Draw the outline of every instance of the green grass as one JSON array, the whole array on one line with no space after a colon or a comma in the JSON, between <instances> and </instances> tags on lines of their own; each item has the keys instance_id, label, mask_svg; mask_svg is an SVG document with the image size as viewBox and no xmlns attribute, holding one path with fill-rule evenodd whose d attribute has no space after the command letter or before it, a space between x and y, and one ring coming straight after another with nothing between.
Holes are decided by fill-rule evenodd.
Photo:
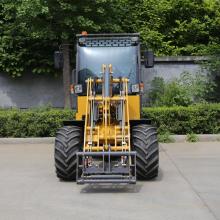
<instances>
[{"instance_id":1,"label":"green grass","mask_svg":"<svg viewBox=\"0 0 220 220\"><path fill-rule=\"evenodd\" d=\"M191 134L187 134L186 140L189 142L198 142L199 139L197 135L193 133L189 133Z\"/></svg>"}]
</instances>

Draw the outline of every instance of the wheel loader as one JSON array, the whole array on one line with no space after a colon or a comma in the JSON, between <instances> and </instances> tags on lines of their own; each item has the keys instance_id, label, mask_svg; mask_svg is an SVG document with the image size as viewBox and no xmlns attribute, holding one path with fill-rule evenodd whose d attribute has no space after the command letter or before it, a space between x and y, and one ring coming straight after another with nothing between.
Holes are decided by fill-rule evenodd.
<instances>
[{"instance_id":1,"label":"wheel loader","mask_svg":"<svg viewBox=\"0 0 220 220\"><path fill-rule=\"evenodd\" d=\"M79 184L94 183L122 183L135 184L137 179L142 180L148 180L157 177L159 164L159 152L156 128L152 126L150 120L141 118L142 103L141 103L144 86L141 77L141 69L140 36L138 33L126 34L91 34L83 33L76 36L77 41L76 44L77 51L76 58L76 68L74 76L74 83L71 88L76 105L76 111L75 120L67 121L63 121L63 127L58 130L56 134L55 145L55 165L57 177L62 180L71 180L75 181ZM149 51L144 53L144 63L145 68L153 67L154 57L153 53ZM55 63L60 65L62 58L62 52L55 52Z\"/></svg>"}]
</instances>

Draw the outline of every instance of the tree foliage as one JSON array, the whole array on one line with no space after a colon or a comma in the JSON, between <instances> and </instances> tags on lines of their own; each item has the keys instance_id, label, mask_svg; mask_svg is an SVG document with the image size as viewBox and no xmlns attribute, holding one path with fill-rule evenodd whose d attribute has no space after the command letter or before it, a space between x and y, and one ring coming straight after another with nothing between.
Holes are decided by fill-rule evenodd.
<instances>
[{"instance_id":1,"label":"tree foliage","mask_svg":"<svg viewBox=\"0 0 220 220\"><path fill-rule=\"evenodd\" d=\"M46 1L40 0L20 0L16 1L10 0L3 0L0 4L0 22L1 26L0 39L0 70L8 73L15 77L16 76L21 76L24 72L31 71L37 74L54 72L53 67L53 51L62 43L68 43L73 44L75 34L85 30L89 32L116 32L121 31L120 27L115 22L117 13L115 12L116 8L114 6L115 1L99 0L94 1L86 0L83 1L77 0L73 2L64 0L50 0Z\"/></svg>"},{"instance_id":2,"label":"tree foliage","mask_svg":"<svg viewBox=\"0 0 220 220\"><path fill-rule=\"evenodd\" d=\"M156 51L157 55L200 55L207 54L209 47L213 44L220 44L220 2L217 0L141 0L135 1L123 0L124 4L128 5L126 15L126 19L123 20L123 24L126 30L140 32L142 37L143 42L146 46L151 47Z\"/></svg>"},{"instance_id":3,"label":"tree foliage","mask_svg":"<svg viewBox=\"0 0 220 220\"><path fill-rule=\"evenodd\" d=\"M90 33L107 32L140 32L142 38L143 46L154 49L157 55L203 55L208 54L213 45L220 45L220 0L138 0L134 1L126 0L77 0L73 1L65 0L1 0L0 5L0 71L7 73L15 77L31 71L37 74L54 73L53 64L53 52L62 42L73 43L75 34L85 30Z\"/></svg>"}]
</instances>

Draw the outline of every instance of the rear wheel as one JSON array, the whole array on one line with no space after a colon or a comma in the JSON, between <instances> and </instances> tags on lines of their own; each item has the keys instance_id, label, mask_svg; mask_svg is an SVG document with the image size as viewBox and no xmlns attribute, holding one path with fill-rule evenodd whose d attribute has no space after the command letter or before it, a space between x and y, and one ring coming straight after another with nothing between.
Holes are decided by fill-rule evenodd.
<instances>
[{"instance_id":1,"label":"rear wheel","mask_svg":"<svg viewBox=\"0 0 220 220\"><path fill-rule=\"evenodd\" d=\"M61 128L60 128L56 134L55 145L55 150L54 154L55 158L55 164L57 177L63 180L76 180L77 158L77 152L79 152L82 147L82 131L80 127L74 126L65 126Z\"/></svg>"},{"instance_id":2,"label":"rear wheel","mask_svg":"<svg viewBox=\"0 0 220 220\"><path fill-rule=\"evenodd\" d=\"M143 124L139 124L141 125L134 126L132 129L132 146L133 150L137 152L136 161L137 177L138 179L147 180L154 178L158 176L159 162L159 147L157 137L157 133L155 128L149 125Z\"/></svg>"}]
</instances>

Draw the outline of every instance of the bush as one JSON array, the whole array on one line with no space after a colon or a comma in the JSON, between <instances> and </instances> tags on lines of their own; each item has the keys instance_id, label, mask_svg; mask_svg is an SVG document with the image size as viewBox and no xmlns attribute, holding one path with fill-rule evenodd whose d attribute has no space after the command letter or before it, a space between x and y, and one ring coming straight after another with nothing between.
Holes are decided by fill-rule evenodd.
<instances>
[{"instance_id":1,"label":"bush","mask_svg":"<svg viewBox=\"0 0 220 220\"><path fill-rule=\"evenodd\" d=\"M187 134L187 141L190 142L197 142L199 139L197 135L193 133L189 134Z\"/></svg>"},{"instance_id":2,"label":"bush","mask_svg":"<svg viewBox=\"0 0 220 220\"><path fill-rule=\"evenodd\" d=\"M201 104L199 105L194 105L187 107L152 107L143 109L143 118L147 118L151 119L153 124L158 127L159 136L161 141L170 141L170 134L197 134L220 133L220 104ZM16 109L8 110L0 110L0 137L47 137L54 136L58 128L62 126L62 120L69 120L73 119L75 113L71 110L53 109L45 108L43 109L17 110Z\"/></svg>"},{"instance_id":3,"label":"bush","mask_svg":"<svg viewBox=\"0 0 220 220\"><path fill-rule=\"evenodd\" d=\"M162 94L159 100L159 102L157 101L156 100L157 106L187 106L191 104L192 104L192 98L188 95L187 90L186 90L181 86L178 83L178 81L174 81L176 80L173 81L166 84L164 94Z\"/></svg>"},{"instance_id":4,"label":"bush","mask_svg":"<svg viewBox=\"0 0 220 220\"><path fill-rule=\"evenodd\" d=\"M194 105L187 107L180 106L170 107L163 107L143 108L143 117L151 119L154 125L158 127L159 134L163 134L167 132L174 134L188 134L192 133L199 134L212 134L220 132L220 104L202 104L198 105Z\"/></svg>"},{"instance_id":5,"label":"bush","mask_svg":"<svg viewBox=\"0 0 220 220\"><path fill-rule=\"evenodd\" d=\"M151 89L149 93L150 105L153 106L153 105L157 106L161 105L157 102L160 102L160 99L163 94L164 94L165 90L165 82L163 78L161 77L154 77L154 78L151 82Z\"/></svg>"},{"instance_id":6,"label":"bush","mask_svg":"<svg viewBox=\"0 0 220 220\"><path fill-rule=\"evenodd\" d=\"M172 143L176 141L172 138L170 133L168 132L164 132L166 133L159 134L158 137L158 141L162 143Z\"/></svg>"},{"instance_id":7,"label":"bush","mask_svg":"<svg viewBox=\"0 0 220 220\"><path fill-rule=\"evenodd\" d=\"M13 109L15 110L0 110L0 137L50 137L54 136L58 128L62 126L62 121L64 120L73 119L74 112L69 110L47 109L41 109L23 110L19 110Z\"/></svg>"},{"instance_id":8,"label":"bush","mask_svg":"<svg viewBox=\"0 0 220 220\"><path fill-rule=\"evenodd\" d=\"M209 100L209 95L213 90L215 86L214 82L207 76L198 71L196 74L191 74L187 72L183 72L180 76L180 78L165 83L163 78L159 77L154 78L151 83L151 89L149 93L150 103L153 106L188 106L192 104L199 103L203 103Z\"/></svg>"}]
</instances>

